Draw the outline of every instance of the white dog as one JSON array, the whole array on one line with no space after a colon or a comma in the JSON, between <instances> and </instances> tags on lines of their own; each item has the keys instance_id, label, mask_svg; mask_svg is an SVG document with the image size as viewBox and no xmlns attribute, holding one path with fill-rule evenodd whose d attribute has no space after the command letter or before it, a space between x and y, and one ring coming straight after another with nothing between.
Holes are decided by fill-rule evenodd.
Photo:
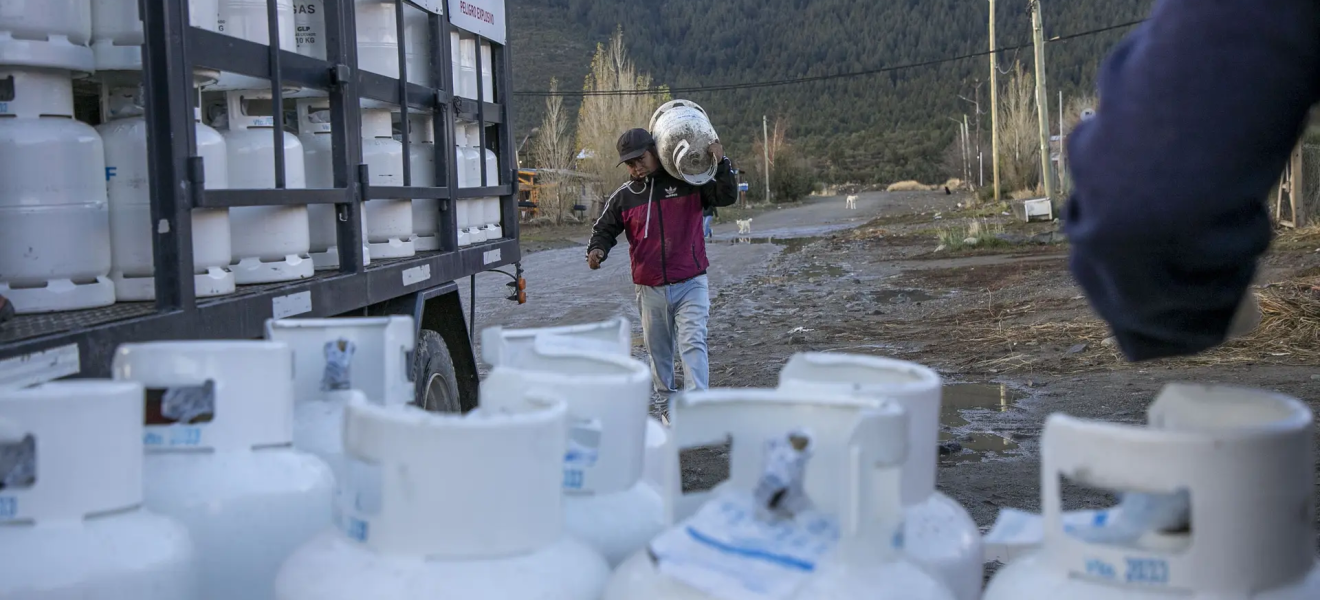
<instances>
[{"instance_id":1,"label":"white dog","mask_svg":"<svg viewBox=\"0 0 1320 600\"><path fill-rule=\"evenodd\" d=\"M751 234L751 228L752 218L742 220L736 220L737 225L739 234Z\"/></svg>"},{"instance_id":2,"label":"white dog","mask_svg":"<svg viewBox=\"0 0 1320 600\"><path fill-rule=\"evenodd\" d=\"M846 209L856 209L856 205L857 195L850 195L846 197Z\"/></svg>"}]
</instances>

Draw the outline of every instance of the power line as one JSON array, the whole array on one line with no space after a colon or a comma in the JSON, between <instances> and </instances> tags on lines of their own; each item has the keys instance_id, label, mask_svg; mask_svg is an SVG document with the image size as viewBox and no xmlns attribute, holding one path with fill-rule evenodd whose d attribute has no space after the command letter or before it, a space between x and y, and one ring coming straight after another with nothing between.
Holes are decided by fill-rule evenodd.
<instances>
[{"instance_id":1,"label":"power line","mask_svg":"<svg viewBox=\"0 0 1320 600\"><path fill-rule=\"evenodd\" d=\"M684 94L752 89L861 77L896 71L933 66L987 56L993 53L1021 50L1033 46L1029 43L1001 47L993 51L987 50L956 56L852 72L766 81L706 86L674 87L670 88L656 87L631 90L579 91L514 91L513 95L527 97L568 96L622 96L645 95L666 92L673 94ZM1047 43L1060 42L1099 34L1140 24L1147 19L1140 19L1101 28L1048 38Z\"/></svg>"}]
</instances>

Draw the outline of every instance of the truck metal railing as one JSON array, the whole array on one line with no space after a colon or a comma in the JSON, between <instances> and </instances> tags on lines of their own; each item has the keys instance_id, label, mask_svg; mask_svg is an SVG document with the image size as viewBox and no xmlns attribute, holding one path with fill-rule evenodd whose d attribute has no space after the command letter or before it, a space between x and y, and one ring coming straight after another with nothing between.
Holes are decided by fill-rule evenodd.
<instances>
[{"instance_id":1,"label":"truck metal railing","mask_svg":"<svg viewBox=\"0 0 1320 600\"><path fill-rule=\"evenodd\" d=\"M443 284L520 261L516 199L517 182L510 112L510 66L506 46L491 40L495 98L486 98L480 80L482 53L476 52L477 100L455 96L448 40L453 27L447 10L437 14L441 0L395 0L400 73L397 78L359 70L353 0L324 0L326 60L319 60L280 47L276 0L267 0L268 45L190 26L189 0L151 0L138 3L144 27L143 63L156 295L155 303L120 303L104 309L22 316L0 328L0 378L30 371L32 380L68 375L107 376L113 349L122 343L157 339L260 338L265 319L296 316L319 317L367 313L370 307ZM196 98L194 68L214 69L327 92L330 103L334 188L322 189L286 189L283 127L271 127L275 142L275 189L206 190L202 158L197 156L193 109ZM235 294L198 300L194 295L192 209L305 204L335 204L339 270L292 282L240 286ZM372 186L362 156L360 99L374 99L400 107L405 155L409 146L408 113L427 112L433 116L436 174L435 187L413 187L410 160L403 159L403 186ZM363 265L361 214L366 199L440 199L441 250ZM493 149L498 157L500 186L458 189L453 130L455 120L480 123L480 147ZM504 238L459 248L455 203L459 198L499 197ZM432 88L408 81L404 6L428 13ZM270 86L277 125L284 95L281 84ZM486 163L481 160L481 177L486 182Z\"/></svg>"}]
</instances>

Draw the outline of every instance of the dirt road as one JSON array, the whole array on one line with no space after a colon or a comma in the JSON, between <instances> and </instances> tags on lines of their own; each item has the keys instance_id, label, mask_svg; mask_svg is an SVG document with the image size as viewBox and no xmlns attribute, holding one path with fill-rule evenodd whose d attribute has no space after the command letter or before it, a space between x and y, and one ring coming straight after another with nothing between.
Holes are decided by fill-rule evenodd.
<instances>
[{"instance_id":1,"label":"dirt road","mask_svg":"<svg viewBox=\"0 0 1320 600\"><path fill-rule=\"evenodd\" d=\"M1052 224L1014 225L1000 207L968 212L955 204L968 199L936 193L863 193L855 210L846 210L842 198L815 199L800 207L763 213L753 218L753 243L738 243L733 221L719 225L710 251L713 300L710 328L712 386L771 387L788 356L800 351L838 351L888 356L922 363L937 369L946 380L940 488L965 506L984 530L1002 507L1039 508L1038 440L1045 417L1054 412L1133 423L1144 421L1144 410L1163 384L1172 381L1223 382L1277 390L1311 402L1320 397L1320 343L1258 339L1192 360L1129 364L1122 360L1067 273L1065 244L1014 243L1031 239L1051 241ZM582 247L535 252L524 259L531 298L526 306L490 301L479 303L478 325L530 326L595 320L621 313L637 320L622 244L598 273L586 270ZM1313 239L1282 239L1269 256L1261 283L1284 283L1320 274L1320 233ZM724 476L718 452L684 460L685 481L702 488ZM958 240L973 222L991 229L977 247L941 250L937 233L950 229ZM1110 494L1066 486L1066 507L1093 507L1111 503ZM505 294L504 280L485 275L477 289L482 298ZM585 244L586 228L577 237Z\"/></svg>"}]
</instances>

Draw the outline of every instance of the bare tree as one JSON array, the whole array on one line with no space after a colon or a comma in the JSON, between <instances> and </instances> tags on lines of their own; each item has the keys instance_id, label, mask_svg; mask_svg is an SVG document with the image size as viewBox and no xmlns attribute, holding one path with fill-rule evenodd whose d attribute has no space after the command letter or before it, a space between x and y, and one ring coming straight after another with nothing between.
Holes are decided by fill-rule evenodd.
<instances>
[{"instance_id":1,"label":"bare tree","mask_svg":"<svg viewBox=\"0 0 1320 600\"><path fill-rule=\"evenodd\" d=\"M662 104L671 98L666 88L660 87L651 92L653 78L648 74L638 72L632 60L627 57L621 26L606 44L598 44L583 90L590 93L584 97L579 113L577 127L577 146L583 153L578 168L600 183L594 194L596 201L592 212L597 215L603 208L603 200L613 189L611 182L622 182L627 177L625 168L616 165L615 145L619 136L628 129L648 126L651 115ZM625 92L591 96L590 92Z\"/></svg>"},{"instance_id":2,"label":"bare tree","mask_svg":"<svg viewBox=\"0 0 1320 600\"><path fill-rule=\"evenodd\" d=\"M541 191L539 195L540 211L553 219L556 225L562 224L564 218L571 210L575 200L570 179L564 175L571 166L574 155L574 149L570 135L568 115L564 109L562 96L555 95L559 88L557 79L552 78L550 84L551 95L546 98L544 117L532 149L535 164L541 171L537 178L537 185Z\"/></svg>"},{"instance_id":3,"label":"bare tree","mask_svg":"<svg viewBox=\"0 0 1320 600\"><path fill-rule=\"evenodd\" d=\"M1003 182L1009 190L1033 190L1039 180L1039 125L1036 115L1033 76L1023 71L1020 63L1016 63L999 104L999 114L1000 160Z\"/></svg>"},{"instance_id":4,"label":"bare tree","mask_svg":"<svg viewBox=\"0 0 1320 600\"><path fill-rule=\"evenodd\" d=\"M777 158L789 151L789 145L787 134L790 124L790 119L785 116L776 116L769 130L768 149L768 159L771 172L774 172ZM764 155L763 148L767 148L766 141L757 135L752 145L750 156L756 160L748 160L746 170L751 181L760 182L753 185L749 185L750 193L754 198L764 194L765 166L760 158Z\"/></svg>"}]
</instances>

